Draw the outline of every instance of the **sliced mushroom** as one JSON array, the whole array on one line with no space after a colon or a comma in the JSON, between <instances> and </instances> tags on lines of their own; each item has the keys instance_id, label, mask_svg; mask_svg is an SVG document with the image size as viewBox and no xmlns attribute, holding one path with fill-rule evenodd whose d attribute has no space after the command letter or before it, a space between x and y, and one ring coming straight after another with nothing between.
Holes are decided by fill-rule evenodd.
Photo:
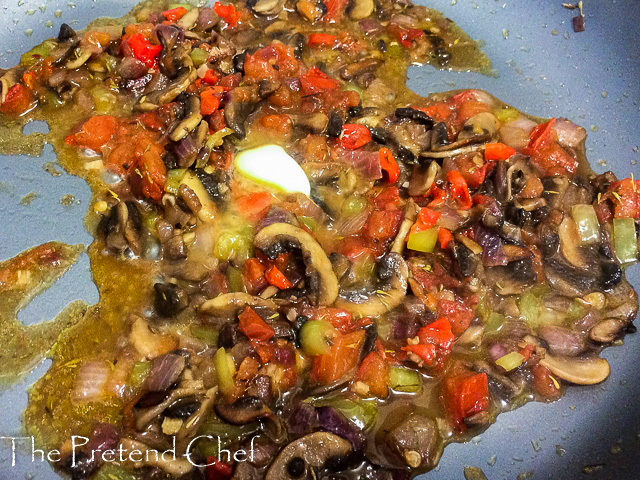
<instances>
[{"instance_id":1,"label":"sliced mushroom","mask_svg":"<svg viewBox=\"0 0 640 480\"><path fill-rule=\"evenodd\" d=\"M200 98L196 95L190 95L188 101L188 109L186 118L179 123L170 135L170 139L175 142L176 142L182 139L189 133L198 127L203 118L201 113L200 104Z\"/></svg>"},{"instance_id":2,"label":"sliced mushroom","mask_svg":"<svg viewBox=\"0 0 640 480\"><path fill-rule=\"evenodd\" d=\"M254 307L264 307L276 310L277 306L272 301L263 299L261 297L253 296L247 293L236 292L230 293L222 294L212 299L205 301L200 307L200 312L212 315L230 316L247 306Z\"/></svg>"},{"instance_id":3,"label":"sliced mushroom","mask_svg":"<svg viewBox=\"0 0 640 480\"><path fill-rule=\"evenodd\" d=\"M311 479L316 478L315 469L322 469L329 459L345 459L352 453L352 447L350 442L336 435L326 432L317 432L302 437L286 446L277 456L266 473L265 480Z\"/></svg>"},{"instance_id":4,"label":"sliced mushroom","mask_svg":"<svg viewBox=\"0 0 640 480\"><path fill-rule=\"evenodd\" d=\"M599 357L574 357L554 356L546 354L545 358L540 361L540 364L546 367L554 374L560 378L572 383L582 385L592 385L600 383L608 377L610 372L610 368L607 360Z\"/></svg>"},{"instance_id":5,"label":"sliced mushroom","mask_svg":"<svg viewBox=\"0 0 640 480\"><path fill-rule=\"evenodd\" d=\"M356 20L360 20L369 17L373 12L375 7L373 0L355 0L353 6L353 7L349 13L350 18Z\"/></svg>"},{"instance_id":6,"label":"sliced mushroom","mask_svg":"<svg viewBox=\"0 0 640 480\"><path fill-rule=\"evenodd\" d=\"M343 291L336 301L336 307L348 310L351 314L366 317L377 317L390 311L401 303L407 292L408 280L408 267L402 256L397 253L391 252L384 256L378 264L378 273L381 283L375 291L368 294L350 291Z\"/></svg>"},{"instance_id":7,"label":"sliced mushroom","mask_svg":"<svg viewBox=\"0 0 640 480\"><path fill-rule=\"evenodd\" d=\"M438 448L439 438L438 428L435 421L413 412L388 433L385 440L387 447L407 465L412 468L430 467L435 465L441 453L441 448Z\"/></svg>"},{"instance_id":8,"label":"sliced mushroom","mask_svg":"<svg viewBox=\"0 0 640 480\"><path fill-rule=\"evenodd\" d=\"M79 51L76 54L76 58L69 60L64 67L70 70L76 69L80 67L86 63L92 55L92 52L90 48L80 47Z\"/></svg>"},{"instance_id":9,"label":"sliced mushroom","mask_svg":"<svg viewBox=\"0 0 640 480\"><path fill-rule=\"evenodd\" d=\"M8 91L16 84L17 80L17 74L15 69L9 69L0 79L0 84L2 95L2 103L5 101Z\"/></svg>"},{"instance_id":10,"label":"sliced mushroom","mask_svg":"<svg viewBox=\"0 0 640 480\"><path fill-rule=\"evenodd\" d=\"M197 76L197 72L190 57L187 55L183 60L183 65L180 69L177 78L164 89L157 91L153 91L141 97L136 106L137 110L148 111L154 110L161 106L173 101L178 95L186 90L190 84L196 80Z\"/></svg>"},{"instance_id":11,"label":"sliced mushroom","mask_svg":"<svg viewBox=\"0 0 640 480\"><path fill-rule=\"evenodd\" d=\"M383 59L373 58L367 58L353 63L348 64L341 68L339 73L341 77L345 80L351 80L357 77L366 73L372 73L383 63Z\"/></svg>"},{"instance_id":12,"label":"sliced mushroom","mask_svg":"<svg viewBox=\"0 0 640 480\"><path fill-rule=\"evenodd\" d=\"M218 416L229 423L235 425L243 425L257 420L272 414L271 410L265 405L261 399L256 396L245 396L230 404L219 404L215 406L215 410Z\"/></svg>"},{"instance_id":13,"label":"sliced mushroom","mask_svg":"<svg viewBox=\"0 0 640 480\"><path fill-rule=\"evenodd\" d=\"M610 343L617 339L620 334L627 324L627 322L618 318L607 318L594 326L589 333L591 340L601 343Z\"/></svg>"},{"instance_id":14,"label":"sliced mushroom","mask_svg":"<svg viewBox=\"0 0 640 480\"><path fill-rule=\"evenodd\" d=\"M257 0L251 9L257 14L267 16L275 15L279 14L282 10L285 4L285 0Z\"/></svg>"},{"instance_id":15,"label":"sliced mushroom","mask_svg":"<svg viewBox=\"0 0 640 480\"><path fill-rule=\"evenodd\" d=\"M323 133L326 129L329 121L328 117L325 113L317 112L318 113L306 114L290 115L293 126L300 128L315 134Z\"/></svg>"},{"instance_id":16,"label":"sliced mushroom","mask_svg":"<svg viewBox=\"0 0 640 480\"><path fill-rule=\"evenodd\" d=\"M584 249L580 245L580 239L578 231L574 221L566 214L558 229L558 234L560 242L560 251L566 260L575 267L586 271L597 268L596 261L587 256Z\"/></svg>"},{"instance_id":17,"label":"sliced mushroom","mask_svg":"<svg viewBox=\"0 0 640 480\"><path fill-rule=\"evenodd\" d=\"M338 281L327 256L323 249L313 237L301 228L285 223L275 223L260 230L254 240L254 245L259 249L268 254L270 249L277 248L284 243L301 249L311 287L316 293L315 303L321 305L331 305L338 296Z\"/></svg>"},{"instance_id":18,"label":"sliced mushroom","mask_svg":"<svg viewBox=\"0 0 640 480\"><path fill-rule=\"evenodd\" d=\"M597 281L596 272L587 272L573 266L566 261L563 256L557 254L552 257L547 258L544 263L545 271L545 275L551 286L555 289L557 294L572 297L582 297L592 292L597 285Z\"/></svg>"},{"instance_id":19,"label":"sliced mushroom","mask_svg":"<svg viewBox=\"0 0 640 480\"><path fill-rule=\"evenodd\" d=\"M181 28L186 31L187 31L194 27L194 26L198 20L200 13L200 9L195 7L191 9L176 22L177 26Z\"/></svg>"},{"instance_id":20,"label":"sliced mushroom","mask_svg":"<svg viewBox=\"0 0 640 480\"><path fill-rule=\"evenodd\" d=\"M157 455L157 450L153 450L145 444L141 442L127 438L123 438L120 444L121 451L125 452L136 453L135 456L125 454L124 458L128 458L132 460L135 467L140 468L145 465L156 467L173 476L179 477L187 474L195 468L194 464L185 458L179 457L173 457L170 455ZM133 458L141 458L142 460L133 462Z\"/></svg>"}]
</instances>

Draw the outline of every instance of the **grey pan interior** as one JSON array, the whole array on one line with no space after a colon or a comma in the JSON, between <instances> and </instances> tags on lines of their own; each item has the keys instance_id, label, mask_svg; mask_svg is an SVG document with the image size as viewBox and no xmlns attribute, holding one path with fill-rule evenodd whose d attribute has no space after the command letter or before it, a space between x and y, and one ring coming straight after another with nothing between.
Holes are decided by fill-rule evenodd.
<instances>
[{"instance_id":1,"label":"grey pan interior","mask_svg":"<svg viewBox=\"0 0 640 480\"><path fill-rule=\"evenodd\" d=\"M544 117L567 116L590 131L587 143L588 157L597 173L611 168L622 178L632 172L640 179L638 144L640 140L640 36L637 27L640 17L639 0L585 0L587 31L577 34L572 31L571 18L574 13L563 8L559 0L432 0L429 5L442 11L476 39L482 40L499 76L492 78L466 73L438 72L430 68L412 68L408 85L419 93L462 88L483 88L521 110ZM424 477L435 480L463 478L464 465L481 467L490 480L523 478L569 480L583 478L640 479L640 375L640 334L626 337L625 346L609 349L605 355L612 364L612 376L602 385L586 388L571 388L562 400L552 405L532 404L500 417L497 424L468 444L448 446L438 468ZM65 175L55 178L44 172L41 165L55 159L50 147L42 158L0 157L0 210L4 222L0 234L0 258L7 258L26 248L51 240L86 244L91 240L81 224L89 199L89 190L82 180ZM82 29L90 19L101 16L120 16L133 6L135 0L0 0L0 67L15 65L20 53L56 33L62 21ZM69 301L80 297L94 303L98 298L91 280L86 256L55 286L22 312L21 319L29 323L51 318ZM20 414L26 402L26 387L47 370L46 361L21 384L0 395L0 436L19 436ZM57 478L45 463L31 461L30 443L12 468L10 442L0 441L0 479L36 478L45 480ZM60 196L71 193L78 201L70 206L61 206ZM20 198L31 191L38 195L29 206L20 205ZM634 286L640 287L637 266L628 272ZM583 472L583 467L598 465L589 476Z\"/></svg>"}]
</instances>

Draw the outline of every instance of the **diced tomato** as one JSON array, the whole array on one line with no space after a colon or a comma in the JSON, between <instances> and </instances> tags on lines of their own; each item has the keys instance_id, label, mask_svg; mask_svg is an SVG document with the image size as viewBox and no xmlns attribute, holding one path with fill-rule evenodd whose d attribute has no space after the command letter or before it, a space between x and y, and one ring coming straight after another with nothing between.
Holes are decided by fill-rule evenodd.
<instances>
[{"instance_id":1,"label":"diced tomato","mask_svg":"<svg viewBox=\"0 0 640 480\"><path fill-rule=\"evenodd\" d=\"M406 346L400 347L402 351L416 355L427 366L431 366L434 362L436 358L436 347L432 344L411 344Z\"/></svg>"},{"instance_id":2,"label":"diced tomato","mask_svg":"<svg viewBox=\"0 0 640 480\"><path fill-rule=\"evenodd\" d=\"M340 86L339 82L321 71L317 67L313 67L305 74L300 76L300 79L302 90L305 95L309 95L338 89Z\"/></svg>"},{"instance_id":3,"label":"diced tomato","mask_svg":"<svg viewBox=\"0 0 640 480\"><path fill-rule=\"evenodd\" d=\"M261 118L260 122L262 126L266 128L274 131L279 133L283 135L289 133L292 127L292 122L290 116L286 114L275 114L271 115L266 115Z\"/></svg>"},{"instance_id":4,"label":"diced tomato","mask_svg":"<svg viewBox=\"0 0 640 480\"><path fill-rule=\"evenodd\" d=\"M265 275L266 267L256 258L250 258L245 261L244 268L244 277L246 281L249 293L256 295L266 288L268 284Z\"/></svg>"},{"instance_id":5,"label":"diced tomato","mask_svg":"<svg viewBox=\"0 0 640 480\"><path fill-rule=\"evenodd\" d=\"M438 231L438 238L441 249L447 249L449 243L453 240L453 236L451 232L447 229L442 227L440 227Z\"/></svg>"},{"instance_id":6,"label":"diced tomato","mask_svg":"<svg viewBox=\"0 0 640 480\"><path fill-rule=\"evenodd\" d=\"M440 102L435 104L428 107L413 107L422 111L437 122L441 122L446 120L451 115L452 111L452 107L449 103L445 102Z\"/></svg>"},{"instance_id":7,"label":"diced tomato","mask_svg":"<svg viewBox=\"0 0 640 480\"><path fill-rule=\"evenodd\" d=\"M187 13L187 9L184 7L180 6L163 12L162 11L162 15L168 20L172 22L176 22L181 18Z\"/></svg>"},{"instance_id":8,"label":"diced tomato","mask_svg":"<svg viewBox=\"0 0 640 480\"><path fill-rule=\"evenodd\" d=\"M266 280L269 284L277 287L282 290L292 288L292 285L283 273L275 266L271 266L266 270L265 275Z\"/></svg>"},{"instance_id":9,"label":"diced tomato","mask_svg":"<svg viewBox=\"0 0 640 480\"><path fill-rule=\"evenodd\" d=\"M327 11L324 16L323 20L328 23L335 23L340 22L344 15L346 8L348 4L348 0L322 0L325 6Z\"/></svg>"},{"instance_id":10,"label":"diced tomato","mask_svg":"<svg viewBox=\"0 0 640 480\"><path fill-rule=\"evenodd\" d=\"M238 316L239 322L239 330L250 339L265 342L271 339L275 333L273 329L252 309L250 307L246 307Z\"/></svg>"},{"instance_id":11,"label":"diced tomato","mask_svg":"<svg viewBox=\"0 0 640 480\"><path fill-rule=\"evenodd\" d=\"M132 191L137 194L154 200L159 201L164 193L164 186L167 180L166 167L162 159L161 155L163 148L158 145L150 145L149 148L144 152L134 168L130 180Z\"/></svg>"},{"instance_id":12,"label":"diced tomato","mask_svg":"<svg viewBox=\"0 0 640 480\"><path fill-rule=\"evenodd\" d=\"M443 402L449 413L450 418L454 427L461 431L465 431L464 419L472 415L484 411L489 405L489 399L488 380L485 373L473 374L469 372L452 376L448 376L443 383Z\"/></svg>"},{"instance_id":13,"label":"diced tomato","mask_svg":"<svg viewBox=\"0 0 640 480\"><path fill-rule=\"evenodd\" d=\"M469 209L473 204L466 181L459 172L455 170L452 170L447 173L447 179L450 183L450 189L453 196L458 202L458 206L462 209Z\"/></svg>"},{"instance_id":14,"label":"diced tomato","mask_svg":"<svg viewBox=\"0 0 640 480\"><path fill-rule=\"evenodd\" d=\"M389 365L381 355L377 352L373 351L364 358L354 378L354 382L361 382L368 387L368 391L367 396L371 396L379 398L386 398L388 395L388 382L390 369Z\"/></svg>"},{"instance_id":15,"label":"diced tomato","mask_svg":"<svg viewBox=\"0 0 640 480\"><path fill-rule=\"evenodd\" d=\"M524 153L530 155L532 163L541 169L548 175L564 175L573 174L577 171L578 163L567 151L558 144L557 139L557 134L553 128L556 122L554 117L550 121L539 125L531 132L529 144L523 150Z\"/></svg>"},{"instance_id":16,"label":"diced tomato","mask_svg":"<svg viewBox=\"0 0 640 480\"><path fill-rule=\"evenodd\" d=\"M84 123L78 132L67 137L64 141L68 144L90 149L94 151L99 152L110 141L114 134L118 123L116 117L105 115L100 116L94 116Z\"/></svg>"},{"instance_id":17,"label":"diced tomato","mask_svg":"<svg viewBox=\"0 0 640 480\"><path fill-rule=\"evenodd\" d=\"M380 241L384 241L393 237L396 235L400 224L402 220L402 212L399 210L386 210L382 211L373 211L365 228L365 235L372 240Z\"/></svg>"},{"instance_id":18,"label":"diced tomato","mask_svg":"<svg viewBox=\"0 0 640 480\"><path fill-rule=\"evenodd\" d=\"M440 349L444 351L449 351L453 344L455 338L452 332L451 323L446 317L442 317L428 325L420 328L417 333L420 343L425 344L431 344L435 345Z\"/></svg>"},{"instance_id":19,"label":"diced tomato","mask_svg":"<svg viewBox=\"0 0 640 480\"><path fill-rule=\"evenodd\" d=\"M341 146L348 149L356 149L365 145L371 141L371 133L366 126L358 124L345 124L343 127L340 142Z\"/></svg>"},{"instance_id":20,"label":"diced tomato","mask_svg":"<svg viewBox=\"0 0 640 480\"><path fill-rule=\"evenodd\" d=\"M240 213L250 220L254 221L263 216L271 204L273 197L269 192L264 191L260 192L256 192L236 198L235 203Z\"/></svg>"},{"instance_id":21,"label":"diced tomato","mask_svg":"<svg viewBox=\"0 0 640 480\"><path fill-rule=\"evenodd\" d=\"M412 227L411 226L410 234L412 234L427 230L433 227L439 218L441 214L426 207L422 207L418 213L416 221Z\"/></svg>"},{"instance_id":22,"label":"diced tomato","mask_svg":"<svg viewBox=\"0 0 640 480\"><path fill-rule=\"evenodd\" d=\"M236 11L234 4L224 5L220 2L215 2L214 9L217 15L225 20L229 27L233 27L237 24L240 19L240 12Z\"/></svg>"},{"instance_id":23,"label":"diced tomato","mask_svg":"<svg viewBox=\"0 0 640 480\"><path fill-rule=\"evenodd\" d=\"M255 80L278 80L282 77L287 77L294 76L298 73L299 67L293 48L282 44L271 44L257 50L254 54L250 55L245 58L244 69L245 77ZM226 85L226 76L220 80L219 84L234 88L240 82L240 76L234 76L235 85Z\"/></svg>"},{"instance_id":24,"label":"diced tomato","mask_svg":"<svg viewBox=\"0 0 640 480\"><path fill-rule=\"evenodd\" d=\"M470 118L480 113L489 111L489 106L485 103L475 100L466 100L459 105L457 114L457 118L458 122L463 123Z\"/></svg>"},{"instance_id":25,"label":"diced tomato","mask_svg":"<svg viewBox=\"0 0 640 480\"><path fill-rule=\"evenodd\" d=\"M552 401L556 400L562 396L562 391L558 382L553 380L550 370L542 365L536 364L531 369L533 376L533 385L536 392L546 401Z\"/></svg>"},{"instance_id":26,"label":"diced tomato","mask_svg":"<svg viewBox=\"0 0 640 480\"><path fill-rule=\"evenodd\" d=\"M153 45L141 32L130 37L127 41L134 57L150 68L155 67L157 59L162 49L162 45Z\"/></svg>"},{"instance_id":27,"label":"diced tomato","mask_svg":"<svg viewBox=\"0 0 640 480\"><path fill-rule=\"evenodd\" d=\"M502 143L489 143L485 145L484 158L487 160L492 160L496 161L501 160L507 160L516 153L515 149Z\"/></svg>"},{"instance_id":28,"label":"diced tomato","mask_svg":"<svg viewBox=\"0 0 640 480\"><path fill-rule=\"evenodd\" d=\"M207 480L231 480L233 473L233 466L230 464L218 461L217 457L207 457L206 476Z\"/></svg>"},{"instance_id":29,"label":"diced tomato","mask_svg":"<svg viewBox=\"0 0 640 480\"><path fill-rule=\"evenodd\" d=\"M431 194L433 195L433 200L427 206L431 207L443 206L446 201L448 196L446 191L437 187L434 185L431 190Z\"/></svg>"},{"instance_id":30,"label":"diced tomato","mask_svg":"<svg viewBox=\"0 0 640 480\"><path fill-rule=\"evenodd\" d=\"M406 48L410 48L414 46L417 39L421 37L426 36L423 30L416 29L412 28L406 29L401 27L394 23L390 23L387 28L388 32Z\"/></svg>"},{"instance_id":31,"label":"diced tomato","mask_svg":"<svg viewBox=\"0 0 640 480\"><path fill-rule=\"evenodd\" d=\"M365 334L364 330L358 330L351 333L339 335L333 339L333 343L328 353L314 357L311 374L311 381L325 385L332 383L341 378L357 366L360 354L361 346L363 342Z\"/></svg>"},{"instance_id":32,"label":"diced tomato","mask_svg":"<svg viewBox=\"0 0 640 480\"><path fill-rule=\"evenodd\" d=\"M209 115L215 112L219 108L220 104L220 98L211 87L201 92L200 96L201 102L201 115Z\"/></svg>"},{"instance_id":33,"label":"diced tomato","mask_svg":"<svg viewBox=\"0 0 640 480\"><path fill-rule=\"evenodd\" d=\"M384 187L379 190L375 190L372 199L372 201L376 208L380 210L387 209L396 209L400 206L401 202L400 194L399 189L395 186Z\"/></svg>"},{"instance_id":34,"label":"diced tomato","mask_svg":"<svg viewBox=\"0 0 640 480\"><path fill-rule=\"evenodd\" d=\"M640 218L640 180L634 180L627 178L620 181L612 183L609 187L608 191L604 196L613 201L614 207L614 218Z\"/></svg>"},{"instance_id":35,"label":"diced tomato","mask_svg":"<svg viewBox=\"0 0 640 480\"><path fill-rule=\"evenodd\" d=\"M384 147L379 150L380 156L380 162L381 168L386 174L387 179L389 183L395 183L398 179L400 174L400 170L398 165L391 151L387 148Z\"/></svg>"},{"instance_id":36,"label":"diced tomato","mask_svg":"<svg viewBox=\"0 0 640 480\"><path fill-rule=\"evenodd\" d=\"M316 310L309 315L309 318L315 320L323 320L328 322L339 331L343 333L348 333L352 331L354 327L354 323L351 315L347 310L338 308L328 307L324 307Z\"/></svg>"},{"instance_id":37,"label":"diced tomato","mask_svg":"<svg viewBox=\"0 0 640 480\"><path fill-rule=\"evenodd\" d=\"M361 236L348 236L341 240L337 250L351 260L354 261L366 256L374 256L374 253L369 242Z\"/></svg>"},{"instance_id":38,"label":"diced tomato","mask_svg":"<svg viewBox=\"0 0 640 480\"><path fill-rule=\"evenodd\" d=\"M329 34L319 33L311 33L309 37L307 44L309 46L333 46L337 44L338 40L337 36Z\"/></svg>"},{"instance_id":39,"label":"diced tomato","mask_svg":"<svg viewBox=\"0 0 640 480\"><path fill-rule=\"evenodd\" d=\"M447 318L451 324L452 332L457 336L461 335L469 326L474 317L473 309L470 306L466 305L459 301L440 300L438 304L438 315Z\"/></svg>"},{"instance_id":40,"label":"diced tomato","mask_svg":"<svg viewBox=\"0 0 640 480\"><path fill-rule=\"evenodd\" d=\"M13 116L22 114L30 107L32 100L31 92L22 84L16 84L10 88L6 95L5 100L0 107L0 112L6 115L11 115Z\"/></svg>"}]
</instances>

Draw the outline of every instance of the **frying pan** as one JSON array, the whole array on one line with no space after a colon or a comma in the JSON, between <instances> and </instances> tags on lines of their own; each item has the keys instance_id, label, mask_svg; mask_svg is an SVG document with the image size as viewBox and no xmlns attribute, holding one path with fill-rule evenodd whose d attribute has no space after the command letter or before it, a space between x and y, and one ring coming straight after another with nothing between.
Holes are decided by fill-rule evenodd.
<instances>
[{"instance_id":1,"label":"frying pan","mask_svg":"<svg viewBox=\"0 0 640 480\"><path fill-rule=\"evenodd\" d=\"M429 5L444 12L475 39L481 40L498 76L490 77L469 73L440 72L430 67L411 67L408 86L422 94L459 88L482 88L527 113L544 117L565 116L588 129L587 154L593 169L599 173L612 169L621 179L633 172L639 179L640 110L640 46L637 25L640 20L640 2L633 0L585 0L586 32L573 33L570 18L577 13L563 8L560 0L430 0ZM497 423L467 444L448 446L438 467L421 478L432 480L461 479L466 465L480 467L490 480L535 479L573 480L582 478L640 480L640 378L640 334L627 336L623 346L607 349L603 355L611 362L612 374L601 386L569 388L564 398L550 405L532 403L499 417ZM0 157L0 209L3 227L0 231L0 258L8 258L29 247L51 240L88 244L92 240L81 224L91 195L84 181L64 174L55 178L43 170L43 164L56 159L49 146L41 158ZM18 62L20 53L56 33L62 21L81 29L94 17L122 15L132 7L136 0L0 0L0 66L6 68ZM70 301L78 298L94 303L98 298L91 280L87 256L83 257L60 281L19 314L23 322L32 323L51 318ZM0 439L0 480L21 478L52 479L59 478L37 457L33 463L29 442L18 442L16 465L11 467L11 443ZM19 384L0 395L0 436L20 436L20 415L26 403L28 386L46 371L50 362L45 362ZM640 273L635 266L626 272L635 288L640 287ZM77 201L67 207L60 204L60 196L72 193ZM19 204L22 197L32 191L39 195L27 206ZM30 125L28 129L40 129L43 125Z\"/></svg>"}]
</instances>

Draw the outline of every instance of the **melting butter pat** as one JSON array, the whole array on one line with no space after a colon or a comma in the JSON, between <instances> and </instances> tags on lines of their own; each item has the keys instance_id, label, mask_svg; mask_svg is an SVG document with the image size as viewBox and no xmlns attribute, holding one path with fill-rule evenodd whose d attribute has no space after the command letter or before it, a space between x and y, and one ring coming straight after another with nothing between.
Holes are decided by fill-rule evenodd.
<instances>
[{"instance_id":1,"label":"melting butter pat","mask_svg":"<svg viewBox=\"0 0 640 480\"><path fill-rule=\"evenodd\" d=\"M289 193L299 192L310 196L310 183L305 173L298 163L281 147L277 145L266 145L260 147L244 151L238 154L235 159L235 167L238 172L255 182Z\"/></svg>"}]
</instances>

